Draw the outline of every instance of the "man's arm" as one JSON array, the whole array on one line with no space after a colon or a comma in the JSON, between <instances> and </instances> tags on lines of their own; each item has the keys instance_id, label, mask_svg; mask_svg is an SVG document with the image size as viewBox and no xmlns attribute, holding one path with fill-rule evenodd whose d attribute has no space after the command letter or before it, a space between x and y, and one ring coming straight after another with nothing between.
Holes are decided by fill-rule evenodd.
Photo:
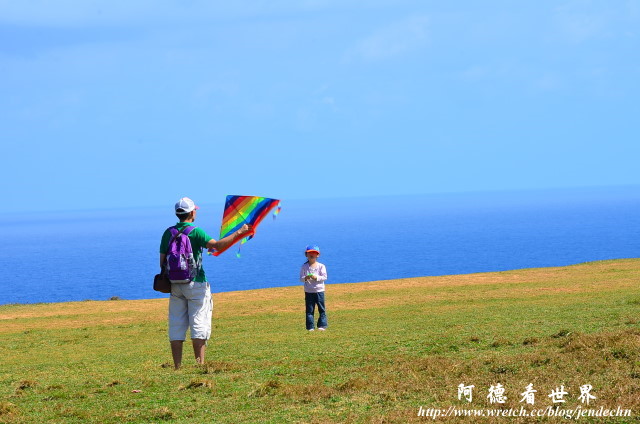
<instances>
[{"instance_id":1,"label":"man's arm","mask_svg":"<svg viewBox=\"0 0 640 424\"><path fill-rule=\"evenodd\" d=\"M209 240L206 245L206 248L218 250L218 251L223 250L230 246L237 237L252 235L253 233L253 229L251 225L245 224L237 231L217 241L214 239Z\"/></svg>"},{"instance_id":2,"label":"man's arm","mask_svg":"<svg viewBox=\"0 0 640 424\"><path fill-rule=\"evenodd\" d=\"M166 253L168 249L168 244L170 240L171 236L171 233L168 228L163 234L162 237L159 248L160 259L160 267L162 271L164 265L166 261Z\"/></svg>"},{"instance_id":3,"label":"man's arm","mask_svg":"<svg viewBox=\"0 0 640 424\"><path fill-rule=\"evenodd\" d=\"M160 268L162 269L166 259L166 254L160 253Z\"/></svg>"}]
</instances>

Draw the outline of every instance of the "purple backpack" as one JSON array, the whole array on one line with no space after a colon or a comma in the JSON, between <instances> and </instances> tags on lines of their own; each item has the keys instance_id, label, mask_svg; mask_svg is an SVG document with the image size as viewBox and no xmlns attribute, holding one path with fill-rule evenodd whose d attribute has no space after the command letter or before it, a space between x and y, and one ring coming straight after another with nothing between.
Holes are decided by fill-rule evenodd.
<instances>
[{"instance_id":1,"label":"purple backpack","mask_svg":"<svg viewBox=\"0 0 640 424\"><path fill-rule=\"evenodd\" d=\"M196 263L194 257L191 243L187 235L197 227L191 226L187 226L182 231L178 231L176 227L170 227L169 230L171 233L172 237L169 243L166 255L166 269L170 282L179 284L190 283L196 276L200 267L200 263Z\"/></svg>"}]
</instances>

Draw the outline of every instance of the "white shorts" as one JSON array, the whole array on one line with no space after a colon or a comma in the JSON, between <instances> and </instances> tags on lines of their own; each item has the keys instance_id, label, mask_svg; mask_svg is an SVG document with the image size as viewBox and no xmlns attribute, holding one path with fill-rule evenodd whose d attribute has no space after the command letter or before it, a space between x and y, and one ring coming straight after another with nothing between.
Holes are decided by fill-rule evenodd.
<instances>
[{"instance_id":1,"label":"white shorts","mask_svg":"<svg viewBox=\"0 0 640 424\"><path fill-rule=\"evenodd\" d=\"M190 328L190 333L191 339L200 339L209 340L211 333L211 328L213 301L209 283L192 282L187 284L171 284L171 294L169 302L169 341L185 340L187 328Z\"/></svg>"}]
</instances>

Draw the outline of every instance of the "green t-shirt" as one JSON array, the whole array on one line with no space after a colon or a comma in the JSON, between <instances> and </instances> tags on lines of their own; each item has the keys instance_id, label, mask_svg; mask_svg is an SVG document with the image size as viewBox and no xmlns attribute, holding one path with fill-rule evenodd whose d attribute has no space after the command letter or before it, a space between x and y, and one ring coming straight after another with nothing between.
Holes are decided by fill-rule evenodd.
<instances>
[{"instance_id":1,"label":"green t-shirt","mask_svg":"<svg viewBox=\"0 0 640 424\"><path fill-rule=\"evenodd\" d=\"M212 239L205 231L198 227L197 227L188 234L188 237L191 243L195 261L200 263L202 254L201 248L206 249L206 244ZM165 254L167 253L171 237L171 233L168 228L163 234L160 245L160 253ZM207 282L203 266L202 265L194 281L197 282ZM193 223L187 222L180 222L175 225L179 232L188 226L194 226Z\"/></svg>"}]
</instances>

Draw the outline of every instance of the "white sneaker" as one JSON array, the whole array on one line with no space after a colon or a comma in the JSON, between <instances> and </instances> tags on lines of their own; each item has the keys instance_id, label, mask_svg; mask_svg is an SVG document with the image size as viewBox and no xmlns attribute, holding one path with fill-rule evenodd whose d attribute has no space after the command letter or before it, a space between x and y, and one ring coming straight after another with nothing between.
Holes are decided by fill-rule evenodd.
<instances>
[{"instance_id":1,"label":"white sneaker","mask_svg":"<svg viewBox=\"0 0 640 424\"><path fill-rule=\"evenodd\" d=\"M314 329L310 329L308 330L309 332L314 331Z\"/></svg>"},{"instance_id":2,"label":"white sneaker","mask_svg":"<svg viewBox=\"0 0 640 424\"><path fill-rule=\"evenodd\" d=\"M320 331L324 331L327 329L323 327L318 327L318 330Z\"/></svg>"}]
</instances>

